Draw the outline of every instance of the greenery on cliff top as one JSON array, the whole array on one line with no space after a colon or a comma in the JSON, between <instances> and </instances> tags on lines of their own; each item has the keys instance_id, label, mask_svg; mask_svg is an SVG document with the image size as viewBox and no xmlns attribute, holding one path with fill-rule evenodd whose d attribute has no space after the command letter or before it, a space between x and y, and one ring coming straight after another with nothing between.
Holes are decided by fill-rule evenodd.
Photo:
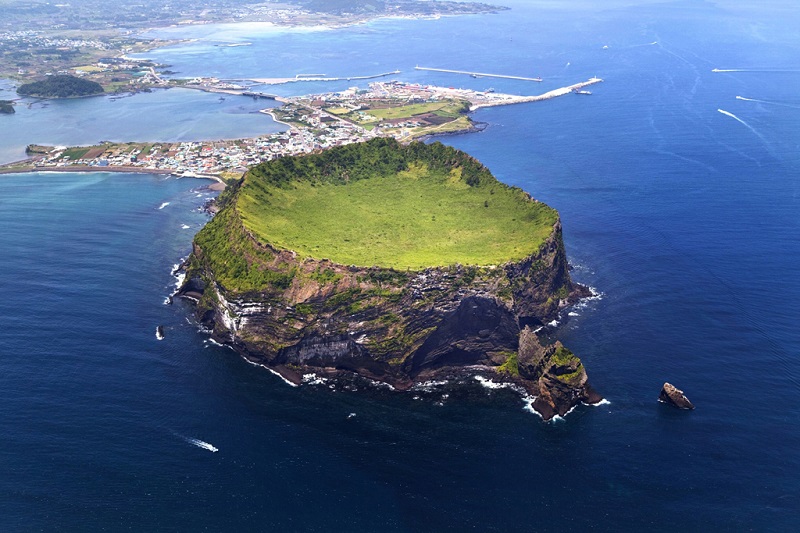
<instances>
[{"instance_id":1,"label":"greenery on cliff top","mask_svg":"<svg viewBox=\"0 0 800 533\"><path fill-rule=\"evenodd\" d=\"M64 98L94 95L103 93L104 91L101 85L93 81L83 79L68 75L52 75L41 81L23 84L16 90L19 95L49 98Z\"/></svg>"},{"instance_id":2,"label":"greenery on cliff top","mask_svg":"<svg viewBox=\"0 0 800 533\"><path fill-rule=\"evenodd\" d=\"M376 139L366 143L349 145L302 157L287 157L252 168L229 203L236 208L245 226L260 240L278 248L294 250L301 257L326 258L340 264L389 267L401 270L460 264L469 265L491 265L521 259L535 252L551 234L558 215L552 208L530 199L524 191L499 183L484 166L468 155L439 143L402 145L391 139Z\"/></svg>"},{"instance_id":3,"label":"greenery on cliff top","mask_svg":"<svg viewBox=\"0 0 800 533\"><path fill-rule=\"evenodd\" d=\"M214 277L225 289L237 293L256 291L282 291L290 286L294 277L302 274L293 264L280 261L269 250L258 245L249 235L278 249L291 249L302 257L326 258L341 264L415 270L431 266L498 264L533 254L550 235L558 213L545 205L531 200L522 190L501 184L479 162L464 153L438 143L402 145L391 139L376 139L367 143L339 147L309 156L284 158L253 167L241 182L226 189L217 201L221 211L194 238L202 253L195 257L211 269Z\"/></svg>"}]
</instances>

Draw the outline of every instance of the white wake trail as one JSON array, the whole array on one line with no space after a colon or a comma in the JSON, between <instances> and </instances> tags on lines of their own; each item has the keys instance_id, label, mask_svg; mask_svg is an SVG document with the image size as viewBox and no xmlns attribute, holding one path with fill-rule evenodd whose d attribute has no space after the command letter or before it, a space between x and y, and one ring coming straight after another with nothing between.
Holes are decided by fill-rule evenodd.
<instances>
[{"instance_id":1,"label":"white wake trail","mask_svg":"<svg viewBox=\"0 0 800 533\"><path fill-rule=\"evenodd\" d=\"M219 452L218 448L207 442L194 438L187 438L187 442L196 446L202 448L211 452Z\"/></svg>"},{"instance_id":2,"label":"white wake trail","mask_svg":"<svg viewBox=\"0 0 800 533\"><path fill-rule=\"evenodd\" d=\"M718 112L730 117L742 124L758 137L764 144L767 149L771 155L775 156L774 152L773 152L767 139L751 126L747 123L732 113L722 109L718 108Z\"/></svg>"},{"instance_id":3,"label":"white wake trail","mask_svg":"<svg viewBox=\"0 0 800 533\"><path fill-rule=\"evenodd\" d=\"M713 68L710 72L717 73L800 73L800 70L796 69L740 69L742 68L727 69Z\"/></svg>"},{"instance_id":4,"label":"white wake trail","mask_svg":"<svg viewBox=\"0 0 800 533\"><path fill-rule=\"evenodd\" d=\"M173 431L172 434L190 444L214 453L219 451L218 448L207 442L196 438L186 436Z\"/></svg>"},{"instance_id":5,"label":"white wake trail","mask_svg":"<svg viewBox=\"0 0 800 533\"><path fill-rule=\"evenodd\" d=\"M748 98L739 96L734 97L739 100L744 101L760 103L768 104L769 105L773 105L795 109L800 109L800 106L779 102L765 100Z\"/></svg>"}]
</instances>

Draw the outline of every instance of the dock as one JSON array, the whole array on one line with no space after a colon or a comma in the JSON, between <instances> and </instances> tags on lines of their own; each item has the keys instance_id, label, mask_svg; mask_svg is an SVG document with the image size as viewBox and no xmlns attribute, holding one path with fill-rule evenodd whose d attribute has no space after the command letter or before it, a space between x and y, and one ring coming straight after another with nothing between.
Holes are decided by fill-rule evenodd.
<instances>
[{"instance_id":1,"label":"dock","mask_svg":"<svg viewBox=\"0 0 800 533\"><path fill-rule=\"evenodd\" d=\"M524 96L502 95L506 97L491 102L481 103L471 106L470 111L474 111L481 108L508 105L546 100L566 95L579 91L585 87L591 85L598 83L603 82L602 78L592 77L589 80L549 91L540 95L530 96Z\"/></svg>"},{"instance_id":2,"label":"dock","mask_svg":"<svg viewBox=\"0 0 800 533\"><path fill-rule=\"evenodd\" d=\"M541 77L528 77L508 75L498 74L484 73L446 69L415 66L415 70L439 72L448 73L468 75L474 77L482 77L497 78L517 80L528 81L541 82L543 81Z\"/></svg>"},{"instance_id":3,"label":"dock","mask_svg":"<svg viewBox=\"0 0 800 533\"><path fill-rule=\"evenodd\" d=\"M292 78L249 78L245 80L235 80L238 81L249 81L262 84L272 84L270 85L300 82L322 82L345 81L364 80L380 78L400 74L399 70L372 75L362 76L338 77L324 77L324 75L317 77L313 74L299 74Z\"/></svg>"}]
</instances>

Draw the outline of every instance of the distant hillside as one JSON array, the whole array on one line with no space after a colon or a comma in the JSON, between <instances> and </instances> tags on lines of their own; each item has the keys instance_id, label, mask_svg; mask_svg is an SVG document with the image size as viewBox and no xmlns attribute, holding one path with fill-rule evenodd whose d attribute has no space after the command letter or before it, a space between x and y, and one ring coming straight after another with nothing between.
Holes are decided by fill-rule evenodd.
<instances>
[{"instance_id":1,"label":"distant hillside","mask_svg":"<svg viewBox=\"0 0 800 533\"><path fill-rule=\"evenodd\" d=\"M311 0L302 3L303 7L313 12L330 13L338 14L345 13L381 13L386 11L386 2L383 0Z\"/></svg>"},{"instance_id":2,"label":"distant hillside","mask_svg":"<svg viewBox=\"0 0 800 533\"><path fill-rule=\"evenodd\" d=\"M46 78L45 80L24 84L17 89L17 93L24 96L30 96L48 98L65 98L94 95L103 93L104 91L101 85L95 82L68 75L54 75Z\"/></svg>"}]
</instances>

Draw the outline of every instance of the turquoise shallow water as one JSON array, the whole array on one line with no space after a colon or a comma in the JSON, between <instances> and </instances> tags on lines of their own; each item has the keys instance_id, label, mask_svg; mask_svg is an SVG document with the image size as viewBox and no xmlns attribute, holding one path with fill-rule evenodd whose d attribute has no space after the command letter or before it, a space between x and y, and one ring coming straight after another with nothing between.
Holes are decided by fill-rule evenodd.
<instances>
[{"instance_id":1,"label":"turquoise shallow water","mask_svg":"<svg viewBox=\"0 0 800 533\"><path fill-rule=\"evenodd\" d=\"M188 252L191 237L206 219L198 208L209 194L198 181L115 174L0 176L0 246L3 252L0 353L0 522L4 530L163 529L197 530L242 529L305 531L564 531L721 530L794 531L800 509L800 426L798 421L800 258L798 42L794 12L773 2L754 12L727 4L674 3L627 7L520 3L503 15L420 21L389 20L337 31L269 35L204 27L189 31L254 43L251 47L218 48L199 43L160 52L157 57L182 73L273 76L315 70L353 75L401 68L403 79L529 94L598 75L606 80L588 97L571 96L539 104L483 110L474 117L489 124L483 133L441 139L478 157L503 181L520 186L560 210L575 278L600 290L604 297L579 307L553 335L582 356L593 384L612 403L598 407L579 407L562 422L544 424L508 391L490 391L477 385L417 394L397 394L361 384L292 388L226 349L212 346L188 319L189 307L162 303L174 283L169 269ZM539 85L414 72L414 64L544 76ZM675 411L654 401L664 380L683 388L699 409L690 413ZM231 127L210 101L193 107L204 128ZM220 449L214 454L191 443L197 438ZM156 123L147 135L172 135ZM154 338L157 324L165 325L165 340ZM742 71L712 73L714 67Z\"/></svg>"}]
</instances>

